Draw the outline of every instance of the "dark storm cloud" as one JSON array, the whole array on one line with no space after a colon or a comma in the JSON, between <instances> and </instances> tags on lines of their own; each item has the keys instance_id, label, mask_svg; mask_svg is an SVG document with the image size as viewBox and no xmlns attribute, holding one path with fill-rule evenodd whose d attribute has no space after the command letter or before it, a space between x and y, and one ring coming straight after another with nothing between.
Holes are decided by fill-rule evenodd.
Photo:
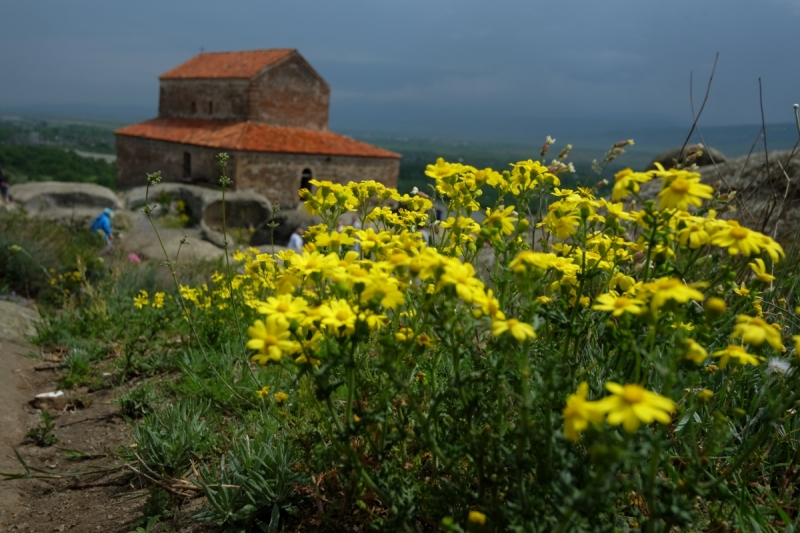
<instances>
[{"instance_id":1,"label":"dark storm cloud","mask_svg":"<svg viewBox=\"0 0 800 533\"><path fill-rule=\"evenodd\" d=\"M85 104L134 107L156 111L158 75L204 49L209 51L283 47L297 48L332 85L332 125L368 129L428 128L448 122L466 124L547 117L637 120L682 124L691 120L688 97L689 71L695 72L695 96L698 106L716 52L720 52L719 66L704 120L708 124L758 123L758 77L764 78L766 119L781 122L791 121L791 105L800 98L800 72L796 67L796 29L800 16L800 1L785 0L605 0L563 0L547 2L512 0L342 0L139 2L36 0L28 2L4 2L0 9L0 108L45 105Z\"/></svg>"}]
</instances>

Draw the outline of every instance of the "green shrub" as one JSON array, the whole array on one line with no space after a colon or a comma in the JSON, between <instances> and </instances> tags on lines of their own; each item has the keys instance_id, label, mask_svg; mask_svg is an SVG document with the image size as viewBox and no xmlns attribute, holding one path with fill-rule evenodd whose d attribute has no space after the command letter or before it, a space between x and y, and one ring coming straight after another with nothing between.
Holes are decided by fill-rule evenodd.
<instances>
[{"instance_id":1,"label":"green shrub","mask_svg":"<svg viewBox=\"0 0 800 533\"><path fill-rule=\"evenodd\" d=\"M51 181L95 183L116 190L117 167L116 163L109 163L103 159L84 158L71 151L53 147L41 147L18 145L0 145L0 167L9 174L12 184L28 181Z\"/></svg>"}]
</instances>

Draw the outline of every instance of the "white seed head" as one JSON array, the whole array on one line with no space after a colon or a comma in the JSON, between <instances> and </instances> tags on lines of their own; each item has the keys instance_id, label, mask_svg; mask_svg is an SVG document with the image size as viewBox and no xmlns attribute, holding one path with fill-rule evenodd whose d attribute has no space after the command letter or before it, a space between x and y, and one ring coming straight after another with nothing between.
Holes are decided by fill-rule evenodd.
<instances>
[{"instance_id":1,"label":"white seed head","mask_svg":"<svg viewBox=\"0 0 800 533\"><path fill-rule=\"evenodd\" d=\"M790 363L783 359L776 357L772 357L767 360L766 368L766 372L771 375L780 375L785 374L789 371L790 367Z\"/></svg>"}]
</instances>

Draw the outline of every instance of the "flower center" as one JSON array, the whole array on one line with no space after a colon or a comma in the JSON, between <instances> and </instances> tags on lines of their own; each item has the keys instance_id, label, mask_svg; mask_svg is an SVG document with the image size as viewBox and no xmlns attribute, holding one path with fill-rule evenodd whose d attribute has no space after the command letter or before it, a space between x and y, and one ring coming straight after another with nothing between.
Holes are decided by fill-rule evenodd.
<instances>
[{"instance_id":1,"label":"flower center","mask_svg":"<svg viewBox=\"0 0 800 533\"><path fill-rule=\"evenodd\" d=\"M619 296L614 302L614 307L617 308L623 308L627 306L629 302L629 299L625 296Z\"/></svg>"},{"instance_id":2,"label":"flower center","mask_svg":"<svg viewBox=\"0 0 800 533\"><path fill-rule=\"evenodd\" d=\"M739 227L735 227L730 230L730 235L734 238L738 240L744 239L746 238L748 234L748 229Z\"/></svg>"},{"instance_id":3,"label":"flower center","mask_svg":"<svg viewBox=\"0 0 800 533\"><path fill-rule=\"evenodd\" d=\"M670 186L670 190L675 193L679 193L683 194L688 192L691 185L691 183L686 180L681 178L678 178L671 182Z\"/></svg>"},{"instance_id":4,"label":"flower center","mask_svg":"<svg viewBox=\"0 0 800 533\"><path fill-rule=\"evenodd\" d=\"M634 404L641 403L644 398L644 389L637 385L625 385L623 388L622 397L625 402L629 404Z\"/></svg>"},{"instance_id":5,"label":"flower center","mask_svg":"<svg viewBox=\"0 0 800 533\"><path fill-rule=\"evenodd\" d=\"M347 320L348 319L350 315L348 311L343 309L338 311L337 312L335 316L336 316L337 320L342 321L342 322Z\"/></svg>"}]
</instances>

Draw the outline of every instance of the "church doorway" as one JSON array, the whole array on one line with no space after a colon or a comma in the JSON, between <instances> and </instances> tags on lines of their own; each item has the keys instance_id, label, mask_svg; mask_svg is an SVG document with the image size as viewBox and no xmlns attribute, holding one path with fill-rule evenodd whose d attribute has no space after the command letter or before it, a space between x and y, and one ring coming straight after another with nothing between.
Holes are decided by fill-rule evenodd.
<instances>
[{"instance_id":1,"label":"church doorway","mask_svg":"<svg viewBox=\"0 0 800 533\"><path fill-rule=\"evenodd\" d=\"M311 169L306 168L302 171L301 176L301 180L300 189L307 189L311 192L312 186L310 182L313 178Z\"/></svg>"}]
</instances>

